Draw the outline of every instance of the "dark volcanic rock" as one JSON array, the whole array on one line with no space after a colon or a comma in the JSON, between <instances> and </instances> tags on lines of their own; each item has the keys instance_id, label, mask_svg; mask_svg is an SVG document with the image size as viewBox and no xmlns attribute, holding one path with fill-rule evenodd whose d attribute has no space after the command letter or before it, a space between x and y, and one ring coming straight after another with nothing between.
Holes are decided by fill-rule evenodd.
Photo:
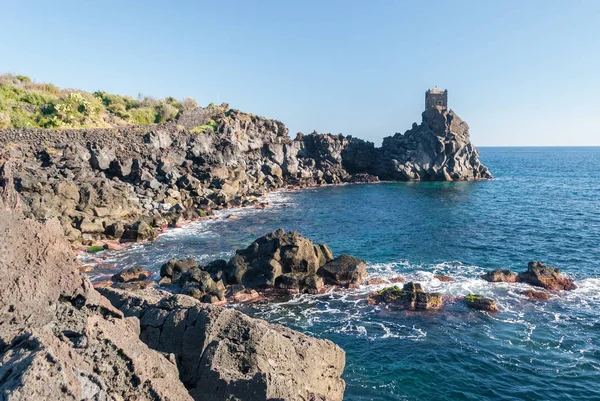
<instances>
[{"instance_id":1,"label":"dark volcanic rock","mask_svg":"<svg viewBox=\"0 0 600 401\"><path fill-rule=\"evenodd\" d=\"M275 288L292 293L304 292L309 293L320 293L324 288L324 282L320 268L332 261L333 257L330 249L324 244L317 244L295 232L286 232L280 229L257 239L245 249L240 249L228 262L221 259L213 261L205 266L198 266L194 259L171 259L161 267L161 285L171 285L173 290L207 302L223 301L227 287L236 288L238 292L244 289L258 289ZM339 261L337 272L338 281L333 280L332 283L343 284L361 281L365 273L365 263L357 259L344 254ZM230 296L234 293L230 290Z\"/></svg>"},{"instance_id":2,"label":"dark volcanic rock","mask_svg":"<svg viewBox=\"0 0 600 401\"><path fill-rule=\"evenodd\" d=\"M228 283L240 283L249 288L262 288L275 286L278 277L288 273L287 277L279 280L284 289L293 287L302 290L305 286L305 278L316 274L319 268L325 263L331 260L332 256L331 252L327 246L322 244L313 245L313 242L296 232L285 232L280 229L256 240L245 249L237 251L235 256L229 262L226 269Z\"/></svg>"},{"instance_id":3,"label":"dark volcanic rock","mask_svg":"<svg viewBox=\"0 0 600 401\"><path fill-rule=\"evenodd\" d=\"M322 266L318 272L329 284L345 286L360 284L366 277L366 263L362 260L349 255L340 255L340 256Z\"/></svg>"},{"instance_id":4,"label":"dark volcanic rock","mask_svg":"<svg viewBox=\"0 0 600 401\"><path fill-rule=\"evenodd\" d=\"M386 288L372 294L367 298L367 302L372 305L379 304L383 304L398 308L410 310L428 310L441 308L443 304L442 296L438 293L425 293L419 283L410 282L405 284L402 289L396 286Z\"/></svg>"},{"instance_id":5,"label":"dark volcanic rock","mask_svg":"<svg viewBox=\"0 0 600 401\"><path fill-rule=\"evenodd\" d=\"M382 179L405 180L465 180L489 178L488 170L480 164L476 150L469 141L468 128L453 112L426 111L423 115L423 123L404 134L386 138L382 148L375 148L372 143L341 135L299 134L294 141L289 137L287 128L280 122L240 112L224 105L184 111L176 121L158 125L104 129L57 130L25 129L0 130L0 148L6 148L18 162L14 173L18 190L22 196L24 214L40 220L59 217L65 235L75 246L106 237L128 241L148 240L155 237L157 227L206 216L216 207L250 205L252 196L288 186L298 187L349 182L374 182Z\"/></svg>"},{"instance_id":6,"label":"dark volcanic rock","mask_svg":"<svg viewBox=\"0 0 600 401\"><path fill-rule=\"evenodd\" d=\"M125 283L133 281L142 281L147 279L153 274L148 271L142 267L135 267L127 268L113 275L112 278L113 281L118 282Z\"/></svg>"},{"instance_id":7,"label":"dark volcanic rock","mask_svg":"<svg viewBox=\"0 0 600 401\"><path fill-rule=\"evenodd\" d=\"M189 269L197 267L197 263L193 258L188 258L180 260L173 258L161 266L160 273L161 277L165 277L179 279L182 273L187 272Z\"/></svg>"},{"instance_id":8,"label":"dark volcanic rock","mask_svg":"<svg viewBox=\"0 0 600 401\"><path fill-rule=\"evenodd\" d=\"M398 133L391 137L384 138L382 146L378 151L377 160L372 170L379 178L389 180L456 181L465 180L490 179L491 175L488 170L479 160L479 153L470 142L469 129L468 125L454 112L435 108L431 108L422 113L422 123L418 125L414 124L412 129L407 131L403 135Z\"/></svg>"},{"instance_id":9,"label":"dark volcanic rock","mask_svg":"<svg viewBox=\"0 0 600 401\"><path fill-rule=\"evenodd\" d=\"M517 273L513 272L509 270L496 269L496 270L491 271L482 275L481 278L489 282L502 282L513 283L517 282L517 277L518 277Z\"/></svg>"},{"instance_id":10,"label":"dark volcanic rock","mask_svg":"<svg viewBox=\"0 0 600 401\"><path fill-rule=\"evenodd\" d=\"M464 298L467 306L473 309L487 311L491 312L495 312L499 311L498 307L496 303L493 299L484 297L480 295L469 295Z\"/></svg>"},{"instance_id":11,"label":"dark volcanic rock","mask_svg":"<svg viewBox=\"0 0 600 401\"><path fill-rule=\"evenodd\" d=\"M518 281L527 283L531 285L541 287L550 290L572 290L577 288L572 279L563 276L558 268L549 267L539 262L529 262L528 265L527 271L519 273L518 277Z\"/></svg>"},{"instance_id":12,"label":"dark volcanic rock","mask_svg":"<svg viewBox=\"0 0 600 401\"><path fill-rule=\"evenodd\" d=\"M181 379L196 400L342 400L345 384L341 377L345 362L345 355L343 350L328 340L316 339L283 327L248 317L235 310L203 304L189 297L178 295L163 298L166 294L151 290L130 294L115 289L101 289L102 293L110 299L114 306L120 308L126 316L139 317L141 325L141 338L152 348L167 354L174 354L178 364Z\"/></svg>"}]
</instances>

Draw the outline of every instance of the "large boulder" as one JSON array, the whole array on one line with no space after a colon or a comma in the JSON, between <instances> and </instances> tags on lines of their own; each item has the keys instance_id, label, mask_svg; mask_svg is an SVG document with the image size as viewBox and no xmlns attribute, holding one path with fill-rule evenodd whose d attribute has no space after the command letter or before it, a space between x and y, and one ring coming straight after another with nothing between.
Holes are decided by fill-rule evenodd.
<instances>
[{"instance_id":1,"label":"large boulder","mask_svg":"<svg viewBox=\"0 0 600 401\"><path fill-rule=\"evenodd\" d=\"M179 366L181 378L195 400L342 400L345 384L341 377L345 362L345 352L330 341L313 338L284 327L249 317L235 310L204 304L184 295L169 296L154 289L141 291L134 294L112 289L100 289L126 316L137 316L141 323L141 338L152 348L168 354L174 354Z\"/></svg>"},{"instance_id":2,"label":"large boulder","mask_svg":"<svg viewBox=\"0 0 600 401\"><path fill-rule=\"evenodd\" d=\"M561 274L559 269L545 265L540 262L529 262L527 270L518 274L518 281L527 283L531 285L541 287L550 290L572 290L577 288L572 279L566 277Z\"/></svg>"},{"instance_id":3,"label":"large boulder","mask_svg":"<svg viewBox=\"0 0 600 401\"><path fill-rule=\"evenodd\" d=\"M121 400L193 400L179 379L176 365L159 353L148 348L138 337L139 325L137 319L106 319L99 314L82 313L71 307L58 309L71 315L70 321L57 320L53 322L54 329L48 326L29 330L22 336L15 338L0 355L0 399L5 400Z\"/></svg>"},{"instance_id":4,"label":"large boulder","mask_svg":"<svg viewBox=\"0 0 600 401\"><path fill-rule=\"evenodd\" d=\"M360 284L365 279L367 274L366 269L366 263L361 259L345 254L339 256L321 267L317 273L324 278L327 283L335 285L347 286Z\"/></svg>"},{"instance_id":5,"label":"large boulder","mask_svg":"<svg viewBox=\"0 0 600 401\"><path fill-rule=\"evenodd\" d=\"M285 282L284 286L292 286L297 289L304 289L305 278L315 275L321 266L332 259L332 253L325 244L317 244L295 232L289 232L279 229L256 240L245 249L238 250L235 255L229 262L225 268L225 279L230 284L240 283L249 288L261 288L272 287L279 283ZM283 275L288 275L286 279L277 279ZM290 280L295 276L298 280Z\"/></svg>"}]
</instances>

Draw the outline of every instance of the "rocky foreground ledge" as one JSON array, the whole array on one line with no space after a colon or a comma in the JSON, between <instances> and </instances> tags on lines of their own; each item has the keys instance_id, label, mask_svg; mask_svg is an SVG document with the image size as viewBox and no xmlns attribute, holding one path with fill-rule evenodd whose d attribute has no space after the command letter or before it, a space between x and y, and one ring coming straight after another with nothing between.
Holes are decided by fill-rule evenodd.
<instances>
[{"instance_id":1,"label":"rocky foreground ledge","mask_svg":"<svg viewBox=\"0 0 600 401\"><path fill-rule=\"evenodd\" d=\"M260 206L259 196L273 190L331 184L393 180L460 181L492 178L489 172L480 162L477 151L470 141L468 126L452 111L430 109L423 113L421 123L405 133L385 138L381 148L376 148L372 143L340 135L299 134L292 140L284 123L231 109L225 105L183 111L173 122L156 125L107 129L14 129L0 130L0 151L13 162L16 188L22 197L25 216L41 220L57 217L65 235L73 245L91 245L98 239L111 239L123 242L153 239L160 229L181 224L185 220L204 218L218 208L238 206Z\"/></svg>"},{"instance_id":2,"label":"rocky foreground ledge","mask_svg":"<svg viewBox=\"0 0 600 401\"><path fill-rule=\"evenodd\" d=\"M8 186L0 187L0 241L2 245L0 289L0 399L5 400L279 400L342 400L345 384L341 377L345 363L344 351L328 340L319 340L286 328L248 317L236 311L202 303L186 295L172 295L151 288L135 294L116 289L102 289L103 296L94 289L86 276L78 272L76 261L69 245L62 236L59 222L53 219L43 223L24 218L19 210L20 197Z\"/></svg>"}]
</instances>

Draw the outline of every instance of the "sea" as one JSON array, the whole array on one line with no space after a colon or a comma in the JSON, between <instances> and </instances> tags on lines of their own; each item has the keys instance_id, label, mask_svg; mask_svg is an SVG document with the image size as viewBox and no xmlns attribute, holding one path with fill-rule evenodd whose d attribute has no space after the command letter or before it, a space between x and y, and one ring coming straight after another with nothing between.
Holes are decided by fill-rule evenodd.
<instances>
[{"instance_id":1,"label":"sea","mask_svg":"<svg viewBox=\"0 0 600 401\"><path fill-rule=\"evenodd\" d=\"M386 285L365 285L358 289L332 291L321 295L299 295L269 304L233 305L245 313L336 343L346 351L345 400L600 400L600 147L496 147L480 148L481 160L496 178L490 181L446 183L438 182L355 184L275 193L268 196L271 206L264 210L249 208L218 211L220 219L193 223L164 233L155 243L136 244L122 251L106 252L105 259L122 267L141 265L155 272L170 258L194 257L200 262L231 257L236 249L247 247L254 239L278 228L294 230L318 243L326 243L336 256L345 253L365 259L369 276L387 278L399 275L422 284L426 291L440 292L450 299L440 312L402 312L366 304L365 297ZM523 271L529 261L540 261L559 268L576 282L577 290L557 293L548 301L530 301L520 293L529 287L524 284L486 283L479 275L495 268ZM454 298L471 293L495 298L501 311L492 314L468 309ZM434 275L450 275L454 282L440 282ZM112 272L95 271L95 278Z\"/></svg>"}]
</instances>

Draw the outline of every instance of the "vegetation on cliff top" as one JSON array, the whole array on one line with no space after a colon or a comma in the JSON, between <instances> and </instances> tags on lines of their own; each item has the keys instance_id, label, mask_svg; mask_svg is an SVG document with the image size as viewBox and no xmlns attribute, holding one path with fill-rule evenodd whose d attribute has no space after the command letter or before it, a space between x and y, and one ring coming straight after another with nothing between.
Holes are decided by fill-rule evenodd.
<instances>
[{"instance_id":1,"label":"vegetation on cliff top","mask_svg":"<svg viewBox=\"0 0 600 401\"><path fill-rule=\"evenodd\" d=\"M196 101L191 98L180 101L172 97L157 99L148 96L135 98L98 91L91 93L79 90L61 89L52 84L33 82L28 76L5 74L0 76L0 128L22 128L27 127L50 128L105 128L129 125L144 125L172 120L182 110L197 107Z\"/></svg>"}]
</instances>

